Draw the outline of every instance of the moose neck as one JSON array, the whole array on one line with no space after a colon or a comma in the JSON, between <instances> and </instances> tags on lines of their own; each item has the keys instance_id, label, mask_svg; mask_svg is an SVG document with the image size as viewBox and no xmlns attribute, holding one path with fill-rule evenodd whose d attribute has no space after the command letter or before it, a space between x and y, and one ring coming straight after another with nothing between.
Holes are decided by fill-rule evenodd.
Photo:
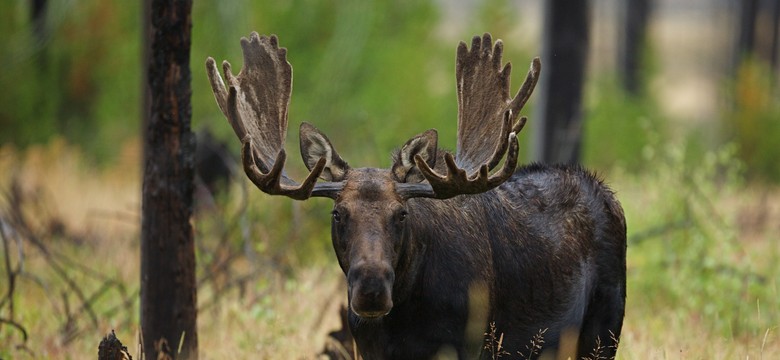
<instances>
[{"instance_id":1,"label":"moose neck","mask_svg":"<svg viewBox=\"0 0 780 360\"><path fill-rule=\"evenodd\" d=\"M442 260L441 257L448 257L462 261L463 266L474 268L485 268L481 266L474 266L468 262L487 263L490 256L489 229L481 225L486 223L475 219L486 216L488 208L492 206L491 197L480 194L460 196L445 200L418 198L407 200L410 222L405 234L403 252L399 254L399 260L396 272L396 284L394 290L394 302L401 303L422 286L427 268ZM472 274L476 279L485 280L492 276L486 268L486 273ZM459 246L465 241L470 243L467 247ZM469 249L470 255L465 253L462 249Z\"/></svg>"}]
</instances>

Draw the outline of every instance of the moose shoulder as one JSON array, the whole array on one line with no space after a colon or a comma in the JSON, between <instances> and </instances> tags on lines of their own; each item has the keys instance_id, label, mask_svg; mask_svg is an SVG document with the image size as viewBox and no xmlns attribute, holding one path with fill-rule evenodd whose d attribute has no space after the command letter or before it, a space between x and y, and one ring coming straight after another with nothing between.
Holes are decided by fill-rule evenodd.
<instances>
[{"instance_id":1,"label":"moose shoulder","mask_svg":"<svg viewBox=\"0 0 780 360\"><path fill-rule=\"evenodd\" d=\"M492 358L498 352L533 357L545 352L572 351L579 357L598 351L609 359L616 352L624 315L626 231L622 209L611 191L594 175L576 166L527 165L517 169L517 136L527 119L517 116L530 96L540 73L540 61L535 58L523 85L513 98L509 92L510 64L502 65L503 42L493 42L489 34L473 39L470 49L462 42L457 49L458 140L455 154L437 149L437 131L429 130L408 140L395 155L390 169L352 168L343 160L325 134L306 122L300 126L301 155L311 174L300 184L284 175L284 142L293 71L275 36L265 37L253 32L249 39L243 38L244 66L237 77L232 74L228 62L223 63L225 81L219 76L214 59L207 59L207 70L217 102L243 145L243 165L248 177L265 193L303 200L313 196L333 198L332 244L348 284L349 324L361 355L367 359L428 359L443 351L453 351L461 358ZM532 340L542 347L528 354Z\"/></svg>"}]
</instances>

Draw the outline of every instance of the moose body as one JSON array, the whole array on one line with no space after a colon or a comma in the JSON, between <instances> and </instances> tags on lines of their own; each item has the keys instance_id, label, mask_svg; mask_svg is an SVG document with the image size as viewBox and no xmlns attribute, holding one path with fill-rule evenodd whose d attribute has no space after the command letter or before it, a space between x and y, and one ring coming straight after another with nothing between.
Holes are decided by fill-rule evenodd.
<instances>
[{"instance_id":1,"label":"moose body","mask_svg":"<svg viewBox=\"0 0 780 360\"><path fill-rule=\"evenodd\" d=\"M521 352L528 355L531 339L540 331L544 333L544 348L558 348L560 334L565 331L579 332L579 354L587 355L600 345L604 355L615 351L607 345L619 336L622 323L625 294L625 224L620 206L600 180L578 167L555 167L532 165L523 168L498 188L481 194L460 196L445 200L411 199L406 202L407 220L402 230L378 238L393 238L394 246L391 252L399 259L394 268L395 279L392 291L392 310L381 318L366 320L353 311L349 315L351 329L363 357L367 359L428 359L447 348L455 350L461 358L491 357L490 350L483 347L483 335L488 323L493 323L499 336L503 335L502 350L516 356ZM365 180L352 196L374 202L374 207L390 208L395 201L371 194L382 185ZM475 338L469 339L466 334L470 313L470 302L484 295L485 313ZM333 223L334 243L337 253L342 251L338 223ZM369 205L350 199L362 209L370 209ZM361 235L363 242L380 241ZM382 175L374 173L368 178L376 179ZM351 268L341 265L348 275Z\"/></svg>"},{"instance_id":2,"label":"moose body","mask_svg":"<svg viewBox=\"0 0 780 360\"><path fill-rule=\"evenodd\" d=\"M286 60L286 49L278 47L278 38L253 35L242 41L245 63L239 75L233 77L228 62L223 63L227 87L217 72L214 60L207 59L207 69L217 102L243 144L242 156L245 173L263 192L303 200L313 196L333 198L332 227L333 248L348 283L349 325L361 355L366 359L424 359L454 352L460 359L507 357L533 358L548 351L566 356L614 358L624 315L626 227L622 209L611 190L594 175L577 166L528 165L516 170L518 147L516 136L527 120L517 115L528 99L539 76L540 62L535 58L525 82L513 99L509 94L510 65L501 66L502 42L493 43L489 34L473 39L470 51L463 42L458 46L456 72L459 104L458 147L455 154L437 149L437 132L431 129L410 139L394 155L391 169L352 168L339 156L327 136L305 122L300 127L300 152L310 173L300 185L282 173L287 153L283 150L293 70Z\"/></svg>"}]
</instances>

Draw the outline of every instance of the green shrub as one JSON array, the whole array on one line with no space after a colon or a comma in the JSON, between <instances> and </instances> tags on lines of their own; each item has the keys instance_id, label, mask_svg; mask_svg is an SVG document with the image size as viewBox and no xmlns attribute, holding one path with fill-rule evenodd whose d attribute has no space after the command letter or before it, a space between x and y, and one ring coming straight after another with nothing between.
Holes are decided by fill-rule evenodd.
<instances>
[{"instance_id":1,"label":"green shrub","mask_svg":"<svg viewBox=\"0 0 780 360\"><path fill-rule=\"evenodd\" d=\"M748 335L760 336L780 320L780 313L765 310L780 308L780 297L777 291L779 283L775 275L780 269L776 261L764 266L751 261L752 255L741 240L735 224L737 209L722 206L738 191L744 192L742 176L744 168L736 157L737 146L727 146L719 150L705 153L699 161L690 161L686 145L660 146L656 142L646 154L647 171L625 178L635 195L628 198L636 203L626 203L629 232L629 300L634 307L652 313L674 313L686 317L686 321L697 321L727 337ZM775 249L762 256L777 258L779 250Z\"/></svg>"},{"instance_id":2,"label":"green shrub","mask_svg":"<svg viewBox=\"0 0 780 360\"><path fill-rule=\"evenodd\" d=\"M738 146L737 156L747 165L747 175L750 179L777 183L780 182L780 162L777 157L778 152L777 141L780 137L780 99L777 95L777 77L768 66L754 59L746 59L739 68L733 86L733 106L723 112L727 115L723 119L726 140L735 142Z\"/></svg>"},{"instance_id":3,"label":"green shrub","mask_svg":"<svg viewBox=\"0 0 780 360\"><path fill-rule=\"evenodd\" d=\"M652 140L650 136L665 137L665 126L667 120L662 117L653 99L647 96L634 97L627 94L618 86L617 82L607 77L593 81L587 88L587 97L585 108L583 143L583 163L600 170L605 170L617 166L632 172L637 172L645 168L646 160L645 152L653 150L647 147Z\"/></svg>"}]
</instances>

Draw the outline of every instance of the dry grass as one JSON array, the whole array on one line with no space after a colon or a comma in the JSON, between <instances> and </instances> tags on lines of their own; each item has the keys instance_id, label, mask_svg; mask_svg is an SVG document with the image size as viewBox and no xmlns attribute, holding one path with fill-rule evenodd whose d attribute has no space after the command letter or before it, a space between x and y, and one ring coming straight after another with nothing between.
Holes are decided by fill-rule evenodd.
<instances>
[{"instance_id":1,"label":"dry grass","mask_svg":"<svg viewBox=\"0 0 780 360\"><path fill-rule=\"evenodd\" d=\"M7 147L0 149L0 190L7 191L13 174L18 174L26 191L44 190L45 207L61 218L69 231L84 235L79 244L49 238L53 249L126 283L130 290L138 290L138 243L140 175L137 141L126 144L119 161L104 170L97 170L83 163L78 152L56 140L50 145L21 153ZM274 281L263 279L249 284L243 293L230 289L218 304L199 314L199 345L202 359L261 358L280 359L315 358L325 343L325 335L339 324L337 309L343 303L345 292L341 274L331 254L323 254L320 261L298 265L291 274L272 274ZM641 247L629 247L629 294L627 311L618 359L771 359L780 357L780 331L776 322L778 309L746 299L755 303L752 321L761 329L726 336L711 325L720 319L707 319L703 312L663 304L675 304L649 291L643 293L632 287L647 260ZM20 336L6 327L0 327L0 357L72 359L94 357L101 338L113 328L132 354L137 354L138 305L116 310L121 315L100 317L97 327L79 321L81 331L73 342L64 342L57 309L52 309L52 300L59 296L21 280L17 285L15 319L26 327L30 337L26 345L35 356L13 349L20 341ZM721 257L731 264L749 264L757 272L775 268L773 254L777 254L777 234L780 229L780 193L776 190L743 188L713 200L713 204L734 228L738 241ZM655 204L661 195L648 184L638 183L629 176L614 174L613 183L627 211L630 226L643 223L633 220L648 213L647 204ZM44 270L42 259L27 247L29 254L25 263L26 270L52 280L52 275ZM204 287L199 297L202 301L213 295L213 287ZM770 273L768 286L777 286L776 274ZM3 271L0 291L6 291ZM128 324L123 321L129 315L133 320ZM103 299L110 303L113 293Z\"/></svg>"},{"instance_id":2,"label":"dry grass","mask_svg":"<svg viewBox=\"0 0 780 360\"><path fill-rule=\"evenodd\" d=\"M78 151L59 141L53 141L49 146L32 148L22 154L7 146L0 150L0 190L9 191L14 176L27 196L45 203L48 213L45 217L31 214L30 218L56 218L62 222L66 232L76 236L46 239L50 249L125 283L130 290L138 292L139 263L140 190L139 147L136 141L125 144L119 161L103 170L98 170L84 163ZM343 300L342 276L338 267L318 265L299 269L289 278L270 271L274 280L247 287L239 297L238 291L229 291L218 304L199 314L199 341L202 358L211 359L256 357L261 358L301 358L312 357L322 350L326 335L339 324L338 309ZM99 339L113 328L132 354L138 353L138 304L116 311L134 318L130 325L123 321L124 316L101 317L96 327L90 326L85 320L77 321L79 330L78 339L69 342L62 326L62 302L59 296L24 279L17 280L15 295L15 320L24 326L29 336L26 346L33 355L24 350L10 352L14 357L49 358L81 358L95 356ZM29 246L25 246L24 269L46 280L56 281L56 276L47 268L42 256ZM12 349L20 343L21 336L6 327L0 327L0 349ZM214 295L212 287L204 286L199 298L202 303ZM115 294L110 294L93 304L98 309L108 303ZM46 224L34 224L34 228L45 228ZM38 206L31 206L26 212L37 210ZM4 293L6 288L4 279L0 288ZM247 266L239 261L233 266ZM85 283L85 293L92 289ZM8 350L0 350L0 358Z\"/></svg>"}]
</instances>

